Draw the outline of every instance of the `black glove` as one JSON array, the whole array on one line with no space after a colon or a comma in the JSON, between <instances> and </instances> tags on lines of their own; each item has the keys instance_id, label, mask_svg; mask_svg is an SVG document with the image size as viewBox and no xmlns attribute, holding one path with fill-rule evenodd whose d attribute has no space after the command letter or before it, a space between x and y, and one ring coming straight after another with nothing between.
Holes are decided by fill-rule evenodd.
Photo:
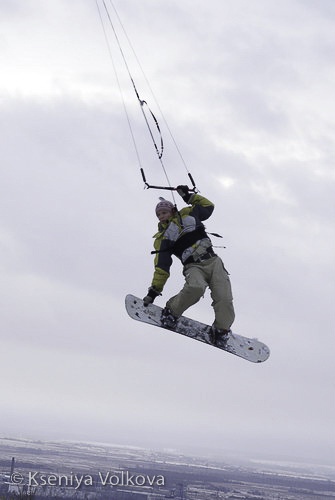
<instances>
[{"instance_id":1,"label":"black glove","mask_svg":"<svg viewBox=\"0 0 335 500\"><path fill-rule=\"evenodd\" d=\"M191 197L193 193L190 193L187 185L181 185L177 186L177 193L182 197L186 204L187 202L188 204L190 197Z\"/></svg>"},{"instance_id":2,"label":"black glove","mask_svg":"<svg viewBox=\"0 0 335 500\"><path fill-rule=\"evenodd\" d=\"M143 303L144 307L146 307L150 304L154 302L155 298L160 295L160 293L156 291L154 287L149 287L147 295L143 298Z\"/></svg>"}]
</instances>

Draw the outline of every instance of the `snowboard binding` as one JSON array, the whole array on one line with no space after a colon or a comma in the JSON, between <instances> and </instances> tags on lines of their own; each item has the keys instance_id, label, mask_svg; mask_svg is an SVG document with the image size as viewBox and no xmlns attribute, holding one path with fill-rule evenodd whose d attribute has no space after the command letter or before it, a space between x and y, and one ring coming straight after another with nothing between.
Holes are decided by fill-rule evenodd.
<instances>
[{"instance_id":1,"label":"snowboard binding","mask_svg":"<svg viewBox=\"0 0 335 500\"><path fill-rule=\"evenodd\" d=\"M209 340L211 344L215 345L215 346L219 344L225 345L227 342L229 338L229 334L232 330L227 330L216 328L212 325L210 328L208 336L209 336Z\"/></svg>"},{"instance_id":2,"label":"snowboard binding","mask_svg":"<svg viewBox=\"0 0 335 500\"><path fill-rule=\"evenodd\" d=\"M168 328L175 328L176 324L177 324L178 318L172 314L171 310L167 307L166 307L162 310L161 317L161 323L163 327Z\"/></svg>"}]
</instances>

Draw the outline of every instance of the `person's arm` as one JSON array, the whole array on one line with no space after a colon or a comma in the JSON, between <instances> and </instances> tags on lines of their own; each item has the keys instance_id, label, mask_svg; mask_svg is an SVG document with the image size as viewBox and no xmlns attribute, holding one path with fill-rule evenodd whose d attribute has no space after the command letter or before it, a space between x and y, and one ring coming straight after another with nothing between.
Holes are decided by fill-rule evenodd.
<instances>
[{"instance_id":1,"label":"person's arm","mask_svg":"<svg viewBox=\"0 0 335 500\"><path fill-rule=\"evenodd\" d=\"M170 275L170 268L172 264L172 259L171 254L168 247L168 240L161 238L157 238L154 243L154 246L156 253L154 264L155 268L151 285L148 290L147 294L143 299L145 307L146 306L154 301L157 296L161 295L166 282Z\"/></svg>"},{"instance_id":2,"label":"person's arm","mask_svg":"<svg viewBox=\"0 0 335 500\"><path fill-rule=\"evenodd\" d=\"M208 219L212 215L214 208L214 204L210 201L204 197L198 194L189 191L188 186L181 185L176 188L178 193L182 197L184 201L192 207L190 213L190 214L195 216L202 221Z\"/></svg>"}]
</instances>

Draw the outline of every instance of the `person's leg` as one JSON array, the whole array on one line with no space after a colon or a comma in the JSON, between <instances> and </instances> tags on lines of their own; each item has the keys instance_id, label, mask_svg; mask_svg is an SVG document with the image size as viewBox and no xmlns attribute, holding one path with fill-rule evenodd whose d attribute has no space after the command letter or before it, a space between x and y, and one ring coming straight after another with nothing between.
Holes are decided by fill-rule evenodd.
<instances>
[{"instance_id":1,"label":"person's leg","mask_svg":"<svg viewBox=\"0 0 335 500\"><path fill-rule=\"evenodd\" d=\"M215 314L215 320L213 324L214 328L225 330L229 330L235 318L235 314L233 304L233 299L231 285L228 273L225 269L222 260L218 256L212 264L212 270L209 285L211 292L212 304Z\"/></svg>"},{"instance_id":2,"label":"person's leg","mask_svg":"<svg viewBox=\"0 0 335 500\"><path fill-rule=\"evenodd\" d=\"M201 265L191 264L184 269L183 273L185 277L185 284L181 291L167 301L166 306L171 311L174 316L179 317L191 306L199 301L204 294L208 284L206 281Z\"/></svg>"}]
</instances>

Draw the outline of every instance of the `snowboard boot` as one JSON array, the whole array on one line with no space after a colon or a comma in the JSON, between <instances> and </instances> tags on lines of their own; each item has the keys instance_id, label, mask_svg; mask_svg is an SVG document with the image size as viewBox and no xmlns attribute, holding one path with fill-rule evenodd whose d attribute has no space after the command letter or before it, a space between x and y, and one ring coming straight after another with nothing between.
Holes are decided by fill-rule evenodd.
<instances>
[{"instance_id":1,"label":"snowboard boot","mask_svg":"<svg viewBox=\"0 0 335 500\"><path fill-rule=\"evenodd\" d=\"M230 334L231 330L221 329L217 328L212 325L209 332L209 339L212 344L216 346L219 341L225 345L229 337L229 332Z\"/></svg>"},{"instance_id":2,"label":"snowboard boot","mask_svg":"<svg viewBox=\"0 0 335 500\"><path fill-rule=\"evenodd\" d=\"M167 307L165 307L162 311L161 316L161 320L162 326L166 327L167 328L174 328L176 325L178 318L172 314L171 310Z\"/></svg>"}]
</instances>

